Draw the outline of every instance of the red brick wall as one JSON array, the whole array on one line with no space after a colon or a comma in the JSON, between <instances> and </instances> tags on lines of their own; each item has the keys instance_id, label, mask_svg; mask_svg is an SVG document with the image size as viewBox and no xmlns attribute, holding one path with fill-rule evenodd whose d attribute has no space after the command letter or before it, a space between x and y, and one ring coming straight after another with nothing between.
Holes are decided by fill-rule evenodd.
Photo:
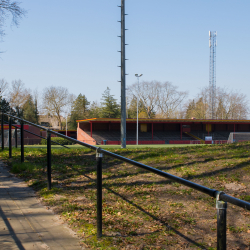
<instances>
[{"instance_id":1,"label":"red brick wall","mask_svg":"<svg viewBox=\"0 0 250 250\"><path fill-rule=\"evenodd\" d=\"M40 130L39 128L29 125L28 124L28 129L25 129L31 132L40 136L41 135ZM38 139L40 138L36 136L24 131L24 138L37 139Z\"/></svg>"},{"instance_id":2,"label":"red brick wall","mask_svg":"<svg viewBox=\"0 0 250 250\"><path fill-rule=\"evenodd\" d=\"M90 136L86 133L80 128L78 126L77 131L77 140L87 143L91 145L96 145L96 141Z\"/></svg>"}]
</instances>

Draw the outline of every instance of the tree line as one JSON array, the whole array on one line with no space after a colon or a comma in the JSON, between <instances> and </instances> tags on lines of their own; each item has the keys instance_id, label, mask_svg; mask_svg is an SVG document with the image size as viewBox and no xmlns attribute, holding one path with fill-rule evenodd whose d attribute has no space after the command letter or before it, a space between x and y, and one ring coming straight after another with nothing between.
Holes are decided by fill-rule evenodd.
<instances>
[{"instance_id":1,"label":"tree line","mask_svg":"<svg viewBox=\"0 0 250 250\"><path fill-rule=\"evenodd\" d=\"M20 80L14 80L10 84L3 79L0 79L0 87L1 91L0 102L1 109L5 112L9 112L17 116L34 123L39 124L39 115L49 115L56 118L61 129L65 129L65 118L67 117L68 129L77 129L77 124L76 120L92 118L120 118L120 104L115 97L111 94L111 90L108 86L103 93L100 102L95 101L90 102L85 95L81 93L77 96L71 94L67 88L61 87L51 86L44 89L40 98L37 91L32 91L26 88L24 83ZM127 93L127 118L137 118L137 97L138 99L138 118L182 118L211 119L211 102L210 89L206 87L200 90L198 94L192 99L188 99L188 92L178 90L178 87L169 82L147 81L142 81L128 86ZM228 91L226 88L216 88L215 109L215 119L247 119L249 110L248 101L246 95L235 91Z\"/></svg>"}]
</instances>

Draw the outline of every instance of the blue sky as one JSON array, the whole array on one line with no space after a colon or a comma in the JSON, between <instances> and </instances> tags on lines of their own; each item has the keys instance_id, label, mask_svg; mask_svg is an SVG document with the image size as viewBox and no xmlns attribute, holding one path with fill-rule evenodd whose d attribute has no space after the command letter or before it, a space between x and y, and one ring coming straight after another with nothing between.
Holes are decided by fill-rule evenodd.
<instances>
[{"instance_id":1,"label":"blue sky","mask_svg":"<svg viewBox=\"0 0 250 250\"><path fill-rule=\"evenodd\" d=\"M249 13L250 5L250 0L176 0L172 1L164 0L126 0L126 28L130 30L126 31L126 43L130 44L126 48L126 70L129 75L125 78L128 86L136 82L135 73L143 74L142 80L148 81L157 80L162 82L169 81L178 86L180 90L187 90L191 99L201 88L209 85L209 59L208 30L217 31L217 86L233 89L245 93L250 100L250 89L249 85L250 73L250 17ZM67 87L71 93L76 95L80 93L85 94L90 101L100 101L103 92L108 86L119 101L120 99L120 67L120 53L116 52L120 49L120 23L116 22L120 19L120 0L66 0L22 0L21 6L28 11L27 16L20 23L18 28L14 27L10 28L10 23L6 22L4 41L0 43L0 51L2 51L0 62L0 78L4 78L9 81L20 79L24 82L27 88L36 89L41 94L44 88L52 85Z\"/></svg>"}]
</instances>

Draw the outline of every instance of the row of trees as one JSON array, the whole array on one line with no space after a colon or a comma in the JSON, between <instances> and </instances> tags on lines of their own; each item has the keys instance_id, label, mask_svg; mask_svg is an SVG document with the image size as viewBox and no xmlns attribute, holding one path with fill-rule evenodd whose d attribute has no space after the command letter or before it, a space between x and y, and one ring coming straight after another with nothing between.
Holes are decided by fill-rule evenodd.
<instances>
[{"instance_id":1,"label":"row of trees","mask_svg":"<svg viewBox=\"0 0 250 250\"><path fill-rule=\"evenodd\" d=\"M111 90L107 87L103 94L100 102L90 102L85 95L80 93L77 97L70 93L67 88L51 86L43 90L42 98L38 98L37 92L26 89L24 83L20 80L16 80L9 84L3 79L0 80L1 96L1 106L5 112L11 112L18 116L35 123L39 123L39 114L44 114L52 116L56 118L62 130L65 126L65 119L67 115L68 129L76 129L77 125L76 120L96 117L109 118L120 118L120 104L111 93ZM138 114L139 118L188 118L207 119L211 118L211 101L209 88L203 88L193 100L187 100L188 93L185 91L179 91L178 87L169 82L162 83L155 81L145 82L135 83L128 87L127 96L127 118L136 118L137 114L137 96L138 98ZM249 111L246 95L221 88L217 88L216 92L215 119L246 119ZM40 105L37 104L40 99Z\"/></svg>"},{"instance_id":2,"label":"row of trees","mask_svg":"<svg viewBox=\"0 0 250 250\"><path fill-rule=\"evenodd\" d=\"M147 82L145 81L138 84L136 83L129 86L127 94L127 118L136 118L137 114L137 96L138 98L138 114L139 118L182 118L211 119L212 111L211 109L212 105L210 95L211 92L209 88L203 88L194 99L187 100L188 93L185 91L179 91L178 87L169 82L162 83L155 81ZM76 120L96 117L111 118L120 118L120 105L111 93L108 87L103 94L100 105L96 102L91 103L87 100L86 96L81 94L76 98L71 107L70 123L72 128L76 128ZM246 95L233 91L229 91L224 88L217 88L215 102L215 119L247 119L249 111L248 101Z\"/></svg>"},{"instance_id":3,"label":"row of trees","mask_svg":"<svg viewBox=\"0 0 250 250\"><path fill-rule=\"evenodd\" d=\"M2 110L7 113L10 113L17 116L34 123L38 123L39 122L38 111L38 101L37 99L38 95L36 91L32 94L30 90L26 89L24 83L20 80L16 80L14 81L10 84L3 79L0 79L0 91L1 89L0 102L1 110Z\"/></svg>"},{"instance_id":4,"label":"row of trees","mask_svg":"<svg viewBox=\"0 0 250 250\"><path fill-rule=\"evenodd\" d=\"M0 79L0 88L1 92L0 99L0 107L4 112L12 114L34 123L39 123L39 115L45 115L54 116L57 120L62 130L65 125L65 116L69 116L69 128L76 129L77 124L75 120L93 117L119 117L120 113L120 107L113 95L112 96L108 87L103 94L101 103L95 102L90 103L87 99L85 95L80 94L76 97L72 94L70 94L67 88L52 86L44 89L40 101L40 105L38 105L38 95L37 91L32 91L26 88L24 83L20 80L14 80L10 84L3 79Z\"/></svg>"},{"instance_id":5,"label":"row of trees","mask_svg":"<svg viewBox=\"0 0 250 250\"><path fill-rule=\"evenodd\" d=\"M229 91L224 88L219 88L219 86L216 90L215 107L214 113L215 115L215 119L247 119L249 111L249 107L247 98L244 94L232 91ZM209 88L203 88L200 92L195 99L189 101L185 108L185 114L184 114L186 118L190 118L194 117L198 119L207 119L212 117L212 108L210 94L211 93Z\"/></svg>"}]
</instances>

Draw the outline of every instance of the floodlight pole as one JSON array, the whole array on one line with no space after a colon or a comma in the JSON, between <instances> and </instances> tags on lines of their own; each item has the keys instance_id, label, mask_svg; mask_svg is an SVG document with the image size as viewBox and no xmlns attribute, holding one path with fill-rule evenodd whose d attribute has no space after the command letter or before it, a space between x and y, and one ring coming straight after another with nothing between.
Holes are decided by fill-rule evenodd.
<instances>
[{"instance_id":1,"label":"floodlight pole","mask_svg":"<svg viewBox=\"0 0 250 250\"><path fill-rule=\"evenodd\" d=\"M139 92L139 79L143 74L138 75L140 74L135 74L135 75L137 78L138 82L138 86L136 87L138 87L137 92L137 121L136 136L136 145L138 145L138 126L139 128L138 123L138 106Z\"/></svg>"},{"instance_id":2,"label":"floodlight pole","mask_svg":"<svg viewBox=\"0 0 250 250\"><path fill-rule=\"evenodd\" d=\"M120 50L121 54L121 148L126 148L126 87L125 76L126 76L125 65L125 40L125 0L121 0L121 10L121 52Z\"/></svg>"}]
</instances>

